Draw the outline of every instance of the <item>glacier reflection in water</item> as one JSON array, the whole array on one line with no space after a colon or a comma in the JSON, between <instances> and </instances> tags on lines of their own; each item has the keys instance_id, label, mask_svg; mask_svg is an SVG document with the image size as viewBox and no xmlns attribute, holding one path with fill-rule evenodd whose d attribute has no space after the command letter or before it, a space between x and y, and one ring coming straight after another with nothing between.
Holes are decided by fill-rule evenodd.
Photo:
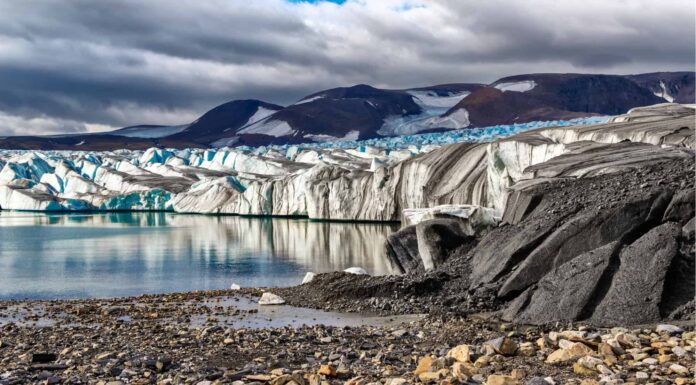
<instances>
[{"instance_id":1,"label":"glacier reflection in water","mask_svg":"<svg viewBox=\"0 0 696 385\"><path fill-rule=\"evenodd\" d=\"M212 216L165 213L144 213L50 214L0 211L0 299L109 297L156 293L227 288L234 282L246 286L286 286L299 284L306 271L323 272L339 270L359 265L371 273L380 275L394 272L383 251L383 245L387 235L397 228L392 224L315 222L304 219L253 218L233 216Z\"/></svg>"}]
</instances>

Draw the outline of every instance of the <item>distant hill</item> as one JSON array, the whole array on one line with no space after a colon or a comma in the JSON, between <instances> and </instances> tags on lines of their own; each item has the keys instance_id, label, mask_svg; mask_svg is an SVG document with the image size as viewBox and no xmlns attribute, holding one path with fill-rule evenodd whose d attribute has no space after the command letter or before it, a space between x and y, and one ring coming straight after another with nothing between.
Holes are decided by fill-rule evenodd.
<instances>
[{"instance_id":1,"label":"distant hill","mask_svg":"<svg viewBox=\"0 0 696 385\"><path fill-rule=\"evenodd\" d=\"M663 103L665 99L657 96L650 90L623 76L607 75L561 74L532 74L512 76L500 79L488 86L474 92L451 109L449 113L453 114L463 108L468 112L471 125L479 127L500 124L508 124L544 120L566 119L592 115L615 115L623 113L634 107Z\"/></svg>"},{"instance_id":2,"label":"distant hill","mask_svg":"<svg viewBox=\"0 0 696 385\"><path fill-rule=\"evenodd\" d=\"M246 145L288 144L310 142L365 139L383 136L391 136L544 120L568 119L587 116L621 114L635 107L667 102L694 103L694 72L657 72L633 75L561 74L530 74L505 77L488 85L473 83L454 83L399 90L380 89L365 84L330 89L313 93L286 107L258 100L235 100L213 108L192 123L175 126L141 125L128 127L106 133L84 135L0 137L0 148L64 149L93 150L158 147L214 147Z\"/></svg>"}]
</instances>

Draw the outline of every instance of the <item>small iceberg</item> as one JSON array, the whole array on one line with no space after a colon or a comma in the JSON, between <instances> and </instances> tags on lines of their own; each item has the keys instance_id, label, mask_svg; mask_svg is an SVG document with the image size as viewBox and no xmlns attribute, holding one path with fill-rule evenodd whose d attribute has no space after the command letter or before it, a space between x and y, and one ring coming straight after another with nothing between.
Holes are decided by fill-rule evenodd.
<instances>
[{"instance_id":1,"label":"small iceberg","mask_svg":"<svg viewBox=\"0 0 696 385\"><path fill-rule=\"evenodd\" d=\"M259 301L258 302L259 305L280 305L285 303L285 300L281 297L272 293L266 292L264 293L263 293Z\"/></svg>"}]
</instances>

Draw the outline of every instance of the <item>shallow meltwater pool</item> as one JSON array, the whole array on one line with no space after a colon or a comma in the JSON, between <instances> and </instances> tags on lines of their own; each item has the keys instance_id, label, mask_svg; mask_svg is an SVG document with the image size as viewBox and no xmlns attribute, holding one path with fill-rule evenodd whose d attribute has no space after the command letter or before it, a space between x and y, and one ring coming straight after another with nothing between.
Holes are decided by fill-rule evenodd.
<instances>
[{"instance_id":1,"label":"shallow meltwater pool","mask_svg":"<svg viewBox=\"0 0 696 385\"><path fill-rule=\"evenodd\" d=\"M396 272L384 255L383 246L387 235L396 230L398 224L319 222L303 219L253 218L248 217L192 215L159 212L60 214L0 211L0 299L47 299L133 296L138 294L224 289L235 283L245 287L274 287L299 284L307 271L325 272L360 266L376 276Z\"/></svg>"}]
</instances>

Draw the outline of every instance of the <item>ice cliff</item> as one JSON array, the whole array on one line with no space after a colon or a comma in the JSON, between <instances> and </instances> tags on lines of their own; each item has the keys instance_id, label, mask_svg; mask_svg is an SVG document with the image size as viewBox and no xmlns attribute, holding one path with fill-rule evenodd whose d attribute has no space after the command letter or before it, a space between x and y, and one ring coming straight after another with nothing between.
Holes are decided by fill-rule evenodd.
<instances>
[{"instance_id":1,"label":"ice cliff","mask_svg":"<svg viewBox=\"0 0 696 385\"><path fill-rule=\"evenodd\" d=\"M257 215L308 216L315 219L400 221L404 209L423 208L441 205L475 205L489 207L502 215L511 185L524 180L544 177L544 170L534 170L533 166L565 154L591 151L593 145L626 141L652 144L645 154L656 159L683 155L683 148L693 148L694 110L676 103L636 109L607 123L607 118L586 118L569 121L544 122L378 139L359 142L350 141L250 148L238 148L169 150L152 148L146 151L79 152L75 151L0 151L0 208L19 210L168 210L183 212ZM577 176L610 170L593 170L591 166L566 165L564 172ZM625 163L617 158L617 168Z\"/></svg>"}]
</instances>

